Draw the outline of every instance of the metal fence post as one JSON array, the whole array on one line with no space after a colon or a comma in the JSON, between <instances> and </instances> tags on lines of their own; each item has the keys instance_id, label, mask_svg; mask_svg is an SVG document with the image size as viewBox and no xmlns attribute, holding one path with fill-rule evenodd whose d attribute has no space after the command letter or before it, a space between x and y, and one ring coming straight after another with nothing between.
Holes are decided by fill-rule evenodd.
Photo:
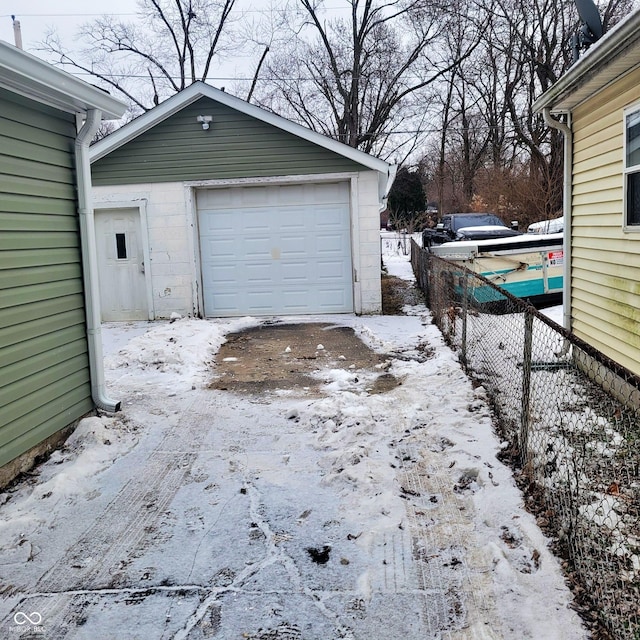
<instances>
[{"instance_id":1,"label":"metal fence post","mask_svg":"<svg viewBox=\"0 0 640 640\"><path fill-rule=\"evenodd\" d=\"M467 330L468 308L469 304L468 297L468 278L467 274L463 274L463 283L462 292L463 298L462 321L461 351L461 361L466 370L467 364Z\"/></svg>"},{"instance_id":2,"label":"metal fence post","mask_svg":"<svg viewBox=\"0 0 640 640\"><path fill-rule=\"evenodd\" d=\"M524 345L522 369L522 394L521 413L520 438L520 456L522 464L525 465L528 457L528 445L530 422L530 403L531 381L532 348L533 326L533 315L528 308L524 313L525 324L524 329Z\"/></svg>"},{"instance_id":3,"label":"metal fence post","mask_svg":"<svg viewBox=\"0 0 640 640\"><path fill-rule=\"evenodd\" d=\"M430 281L429 263L427 251L421 247L420 252L421 259L420 264L421 269L420 276L422 280L422 289L425 294L426 299L429 306L431 306L431 295L430 297L432 283Z\"/></svg>"}]
</instances>

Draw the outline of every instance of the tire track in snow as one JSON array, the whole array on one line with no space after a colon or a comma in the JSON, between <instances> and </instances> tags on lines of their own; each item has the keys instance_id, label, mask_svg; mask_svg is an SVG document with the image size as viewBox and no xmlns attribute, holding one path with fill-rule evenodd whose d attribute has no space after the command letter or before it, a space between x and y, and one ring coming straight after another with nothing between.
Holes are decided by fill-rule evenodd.
<instances>
[{"instance_id":1,"label":"tire track in snow","mask_svg":"<svg viewBox=\"0 0 640 640\"><path fill-rule=\"evenodd\" d=\"M38 581L35 591L48 595L42 606L42 615L47 621L47 634L51 637L64 637L70 626L76 627L74 619L77 615L76 599L78 590L91 591L109 589L133 556L145 549L145 541L158 519L164 515L179 489L183 486L198 453L199 445L207 434L199 426L204 422L200 417L213 415L211 407L217 399L210 391L194 391L194 396L175 427L170 428L134 478L129 479L98 517ZM22 603L28 595L13 610L19 610Z\"/></svg>"},{"instance_id":2,"label":"tire track in snow","mask_svg":"<svg viewBox=\"0 0 640 640\"><path fill-rule=\"evenodd\" d=\"M403 465L398 475L405 498L413 556L419 587L425 594L437 592L441 597L435 600L431 599L425 609L425 626L435 637L458 638L466 640L486 640L500 637L493 634L488 623L496 619L492 612L493 608L486 596L492 592L491 568L483 565L481 560L470 555L469 551L477 548L472 517L474 506L454 491L455 484L451 473L424 448L403 443L398 448L402 458L411 462Z\"/></svg>"}]
</instances>

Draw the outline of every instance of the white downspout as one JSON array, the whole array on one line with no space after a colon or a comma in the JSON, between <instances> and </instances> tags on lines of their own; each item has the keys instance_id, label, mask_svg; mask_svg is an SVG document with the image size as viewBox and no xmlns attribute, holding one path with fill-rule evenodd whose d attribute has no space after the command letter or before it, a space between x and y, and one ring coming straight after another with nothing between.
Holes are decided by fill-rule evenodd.
<instances>
[{"instance_id":1,"label":"white downspout","mask_svg":"<svg viewBox=\"0 0 640 640\"><path fill-rule=\"evenodd\" d=\"M102 114L100 110L92 109L87 112L87 117L76 138L75 145L75 155L77 179L78 202L82 255L86 317L92 397L95 404L100 409L111 412L120 411L121 402L110 399L106 393L103 359L100 304L98 292L98 267L95 243L95 230L92 197L91 171L89 157L89 146L99 126Z\"/></svg>"},{"instance_id":2,"label":"white downspout","mask_svg":"<svg viewBox=\"0 0 640 640\"><path fill-rule=\"evenodd\" d=\"M379 174L379 208L380 212L384 211L387 207L389 193L394 183L398 168L398 165L390 165L386 176Z\"/></svg>"},{"instance_id":3,"label":"white downspout","mask_svg":"<svg viewBox=\"0 0 640 640\"><path fill-rule=\"evenodd\" d=\"M543 111L543 117L546 124L551 127L561 131L564 137L564 163L563 196L564 234L563 246L564 260L563 283L563 325L566 330L571 331L571 277L572 215L572 131L570 125L570 114L567 115L568 125L556 119L551 116L550 108L546 107Z\"/></svg>"}]
</instances>

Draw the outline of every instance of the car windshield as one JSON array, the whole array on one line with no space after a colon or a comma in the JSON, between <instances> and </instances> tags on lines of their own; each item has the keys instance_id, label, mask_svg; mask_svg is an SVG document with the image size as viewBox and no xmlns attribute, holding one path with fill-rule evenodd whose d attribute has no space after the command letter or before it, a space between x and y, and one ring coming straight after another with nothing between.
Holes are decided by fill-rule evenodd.
<instances>
[{"instance_id":1,"label":"car windshield","mask_svg":"<svg viewBox=\"0 0 640 640\"><path fill-rule=\"evenodd\" d=\"M498 217L493 214L471 214L467 216L463 215L454 216L454 223L455 229L460 229L464 227L471 227L486 226L490 225L494 226L496 225L504 227L506 226Z\"/></svg>"}]
</instances>

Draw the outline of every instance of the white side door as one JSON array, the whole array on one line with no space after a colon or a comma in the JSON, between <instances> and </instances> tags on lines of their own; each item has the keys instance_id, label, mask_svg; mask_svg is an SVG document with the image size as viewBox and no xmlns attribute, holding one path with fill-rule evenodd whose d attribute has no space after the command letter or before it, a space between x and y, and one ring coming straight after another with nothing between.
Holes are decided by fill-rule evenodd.
<instances>
[{"instance_id":1,"label":"white side door","mask_svg":"<svg viewBox=\"0 0 640 640\"><path fill-rule=\"evenodd\" d=\"M138 209L116 209L112 210L95 210L95 223L102 321L118 321L149 320L149 315L146 288L144 258L141 233L140 216Z\"/></svg>"}]
</instances>

